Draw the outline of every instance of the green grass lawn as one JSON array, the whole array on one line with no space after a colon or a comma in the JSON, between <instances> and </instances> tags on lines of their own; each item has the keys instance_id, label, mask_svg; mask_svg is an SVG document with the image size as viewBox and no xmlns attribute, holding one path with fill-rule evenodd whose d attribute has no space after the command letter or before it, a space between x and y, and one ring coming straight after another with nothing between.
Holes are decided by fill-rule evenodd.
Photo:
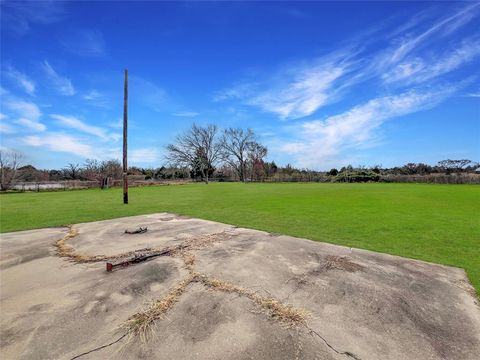
<instances>
[{"instance_id":1,"label":"green grass lawn","mask_svg":"<svg viewBox=\"0 0 480 360\"><path fill-rule=\"evenodd\" d=\"M271 184L213 183L208 185L200 184L135 188L130 189L130 205L122 205L122 189L29 193L0 194L0 231L4 232L77 223L133 215L160 212L171 212L251 228L403 256L464 268L478 292L480 284L480 186L470 185L380 184Z\"/></svg>"}]
</instances>

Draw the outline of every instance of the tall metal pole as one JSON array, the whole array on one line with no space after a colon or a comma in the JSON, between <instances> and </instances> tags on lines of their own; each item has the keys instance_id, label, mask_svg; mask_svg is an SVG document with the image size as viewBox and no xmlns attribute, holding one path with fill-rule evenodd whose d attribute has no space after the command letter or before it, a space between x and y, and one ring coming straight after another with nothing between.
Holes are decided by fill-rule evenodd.
<instances>
[{"instance_id":1,"label":"tall metal pole","mask_svg":"<svg viewBox=\"0 0 480 360\"><path fill-rule=\"evenodd\" d=\"M128 204L128 174L127 151L127 140L128 118L128 71L129 70L125 69L124 74L125 78L124 83L124 103L123 126L123 200L124 204Z\"/></svg>"}]
</instances>

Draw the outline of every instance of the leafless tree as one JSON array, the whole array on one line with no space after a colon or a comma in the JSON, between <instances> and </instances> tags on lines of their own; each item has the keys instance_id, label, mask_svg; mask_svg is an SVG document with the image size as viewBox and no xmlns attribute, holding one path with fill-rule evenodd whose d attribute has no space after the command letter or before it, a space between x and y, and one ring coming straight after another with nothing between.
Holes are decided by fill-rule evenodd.
<instances>
[{"instance_id":1,"label":"leafless tree","mask_svg":"<svg viewBox=\"0 0 480 360\"><path fill-rule=\"evenodd\" d=\"M168 153L167 157L170 162L176 165L184 166L199 170L205 182L208 184L209 178L209 172L220 158L221 152L221 143L217 140L218 128L214 125L210 125L203 127L193 124L192 127L176 138L175 144L169 144L167 147Z\"/></svg>"},{"instance_id":2,"label":"leafless tree","mask_svg":"<svg viewBox=\"0 0 480 360\"><path fill-rule=\"evenodd\" d=\"M264 177L265 174L264 159L267 155L268 151L266 147L256 142L251 142L249 146L248 153L248 158L250 166L251 172L251 180L258 180Z\"/></svg>"},{"instance_id":3,"label":"leafless tree","mask_svg":"<svg viewBox=\"0 0 480 360\"><path fill-rule=\"evenodd\" d=\"M438 166L443 169L447 173L456 172L460 172L462 171L464 167L468 166L472 161L467 159L454 160L448 159L447 160L443 160L439 162L438 161Z\"/></svg>"},{"instance_id":4,"label":"leafless tree","mask_svg":"<svg viewBox=\"0 0 480 360\"><path fill-rule=\"evenodd\" d=\"M228 164L235 169L239 177L240 181L245 181L246 178L248 155L252 145L256 140L254 132L250 129L245 130L241 128L229 128L223 132L221 143L222 147L222 159Z\"/></svg>"},{"instance_id":5,"label":"leafless tree","mask_svg":"<svg viewBox=\"0 0 480 360\"><path fill-rule=\"evenodd\" d=\"M78 176L79 178L80 168L79 164L77 164L69 163L67 167L62 170L65 178L74 180L78 178Z\"/></svg>"},{"instance_id":6,"label":"leafless tree","mask_svg":"<svg viewBox=\"0 0 480 360\"><path fill-rule=\"evenodd\" d=\"M21 161L23 157L21 153L14 151L6 151L0 150L0 189L3 191L9 190L12 186L15 180L16 175Z\"/></svg>"}]
</instances>

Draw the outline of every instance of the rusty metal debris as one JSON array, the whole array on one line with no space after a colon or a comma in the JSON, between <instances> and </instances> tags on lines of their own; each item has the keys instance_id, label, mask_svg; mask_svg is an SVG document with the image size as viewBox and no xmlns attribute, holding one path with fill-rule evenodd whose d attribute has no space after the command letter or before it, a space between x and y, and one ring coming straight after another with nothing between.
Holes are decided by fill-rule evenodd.
<instances>
[{"instance_id":1,"label":"rusty metal debris","mask_svg":"<svg viewBox=\"0 0 480 360\"><path fill-rule=\"evenodd\" d=\"M139 263L156 257L163 256L169 256L174 252L184 247L185 246L178 246L173 248L168 248L156 251L152 251L148 249L145 250L148 252L142 253L137 253L132 257L123 260L115 263L111 262L106 262L106 272L112 272L116 268L120 268L127 267L133 264Z\"/></svg>"}]
</instances>

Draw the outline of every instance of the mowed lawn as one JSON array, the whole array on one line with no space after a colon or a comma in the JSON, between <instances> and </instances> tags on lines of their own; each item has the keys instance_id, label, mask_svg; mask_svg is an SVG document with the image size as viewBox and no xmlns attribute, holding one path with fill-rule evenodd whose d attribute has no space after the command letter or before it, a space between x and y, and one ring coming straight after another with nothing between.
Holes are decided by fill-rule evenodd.
<instances>
[{"instance_id":1,"label":"mowed lawn","mask_svg":"<svg viewBox=\"0 0 480 360\"><path fill-rule=\"evenodd\" d=\"M0 231L4 232L54 226L156 212L171 212L251 228L408 257L465 268L478 293L480 286L480 186L470 185L380 184L322 184L212 183L208 185L200 184L130 188L130 204L122 205L122 190L118 188L106 190L85 190L56 192L0 194Z\"/></svg>"}]
</instances>

